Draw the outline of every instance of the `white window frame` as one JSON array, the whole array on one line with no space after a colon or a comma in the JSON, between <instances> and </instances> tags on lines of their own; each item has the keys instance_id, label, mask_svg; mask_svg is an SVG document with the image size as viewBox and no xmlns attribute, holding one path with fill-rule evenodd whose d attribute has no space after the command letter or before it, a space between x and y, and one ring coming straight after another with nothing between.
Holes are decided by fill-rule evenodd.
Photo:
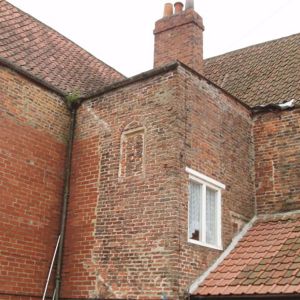
<instances>
[{"instance_id":1,"label":"white window frame","mask_svg":"<svg viewBox=\"0 0 300 300\"><path fill-rule=\"evenodd\" d=\"M204 200L201 214L202 218L202 223L201 225L202 231L200 236L204 238L200 241L195 240L190 238L190 231L189 224L190 209L188 204L188 242L191 243L207 247L216 249L221 250L223 249L222 244L222 235L221 237L222 229L222 216L221 209L222 205L221 196L221 190L223 190L227 187L225 185L201 173L190 168L186 167L186 171L189 175L189 182L193 181L202 185L202 197ZM207 187L217 192L217 200L216 198L217 204L217 243L216 245L206 242L206 191ZM187 203L190 204L190 198Z\"/></svg>"}]
</instances>

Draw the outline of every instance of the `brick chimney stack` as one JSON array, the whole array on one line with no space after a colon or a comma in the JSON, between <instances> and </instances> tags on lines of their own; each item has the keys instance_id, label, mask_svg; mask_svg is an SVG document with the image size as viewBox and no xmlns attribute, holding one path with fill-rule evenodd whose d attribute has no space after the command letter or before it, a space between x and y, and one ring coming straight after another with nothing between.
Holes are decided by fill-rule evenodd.
<instances>
[{"instance_id":1,"label":"brick chimney stack","mask_svg":"<svg viewBox=\"0 0 300 300\"><path fill-rule=\"evenodd\" d=\"M164 15L162 19L158 20L155 24L154 34L155 36L154 61L154 67L158 67L171 62L171 61L178 60L200 73L203 73L203 34L204 28L202 19L194 10L194 4L193 0L187 0L185 10L183 10L183 4L177 1L174 5L174 14L170 3L165 4Z\"/></svg>"}]
</instances>

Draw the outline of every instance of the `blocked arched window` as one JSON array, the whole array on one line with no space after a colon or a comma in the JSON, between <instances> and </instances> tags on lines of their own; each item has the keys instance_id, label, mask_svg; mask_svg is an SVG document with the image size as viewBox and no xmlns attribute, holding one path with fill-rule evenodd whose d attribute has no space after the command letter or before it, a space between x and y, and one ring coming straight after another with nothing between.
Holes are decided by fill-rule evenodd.
<instances>
[{"instance_id":1,"label":"blocked arched window","mask_svg":"<svg viewBox=\"0 0 300 300\"><path fill-rule=\"evenodd\" d=\"M122 133L121 138L120 160L119 173L119 177L123 177L136 176L142 175L144 172L144 165L145 149L144 145L145 135L145 131L144 127L137 122L133 122L126 126Z\"/></svg>"}]
</instances>

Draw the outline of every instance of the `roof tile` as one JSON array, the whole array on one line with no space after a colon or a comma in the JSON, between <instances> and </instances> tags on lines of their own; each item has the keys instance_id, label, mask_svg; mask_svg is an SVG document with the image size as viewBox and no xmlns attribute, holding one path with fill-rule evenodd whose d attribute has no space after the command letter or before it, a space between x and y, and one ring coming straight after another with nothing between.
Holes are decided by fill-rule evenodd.
<instances>
[{"instance_id":1,"label":"roof tile","mask_svg":"<svg viewBox=\"0 0 300 300\"><path fill-rule=\"evenodd\" d=\"M300 103L300 91L299 87L300 79L300 34L296 34L290 36L245 48L214 57L205 60L204 69L205 76L245 103L252 107L259 105L274 103L279 103L293 99Z\"/></svg>"},{"instance_id":2,"label":"roof tile","mask_svg":"<svg viewBox=\"0 0 300 300\"><path fill-rule=\"evenodd\" d=\"M0 57L7 60L42 80L46 81L65 93L76 92L83 96L88 94L104 86L111 84L125 78L121 74L93 56L57 32L27 14L23 12L4 0L0 0Z\"/></svg>"},{"instance_id":3,"label":"roof tile","mask_svg":"<svg viewBox=\"0 0 300 300\"><path fill-rule=\"evenodd\" d=\"M121 74L84 50L54 30L48 27L4 0L0 0L0 58L5 59L42 80L46 81L65 93L76 92L85 96L100 88L125 78ZM238 50L205 60L205 76L250 106L282 102L293 98L300 102L300 91L299 87L300 77L300 33L291 36Z\"/></svg>"},{"instance_id":4,"label":"roof tile","mask_svg":"<svg viewBox=\"0 0 300 300\"><path fill-rule=\"evenodd\" d=\"M202 296L212 295L215 296L267 294L285 294L294 293L300 291L299 285L300 281L300 233L298 229L300 224L300 214L272 217L258 220L236 247L225 259L200 285L195 294Z\"/></svg>"}]
</instances>

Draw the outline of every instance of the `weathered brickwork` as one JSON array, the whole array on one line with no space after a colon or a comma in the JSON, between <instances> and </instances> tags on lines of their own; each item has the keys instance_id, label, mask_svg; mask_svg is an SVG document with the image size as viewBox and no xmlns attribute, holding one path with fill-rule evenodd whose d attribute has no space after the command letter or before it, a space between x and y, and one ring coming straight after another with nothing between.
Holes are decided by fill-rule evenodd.
<instances>
[{"instance_id":1,"label":"weathered brickwork","mask_svg":"<svg viewBox=\"0 0 300 300\"><path fill-rule=\"evenodd\" d=\"M70 194L67 214L66 237L64 245L61 296L66 299L166 299L173 300L186 299L189 287L219 256L245 224L256 214L283 212L300 209L300 137L299 110L264 112L253 116L249 108L203 77L203 26L202 19L193 9L179 10L175 14L157 21L154 29L155 39L154 64L157 69L106 87L106 91L80 103L77 113L73 152ZM64 102L60 97L7 68L0 67L0 78L0 296L0 300L32 300L41 298L49 266L59 230L65 167L66 146L70 117ZM221 233L222 249L199 245L188 241L190 182L186 167L225 185L221 195ZM193 236L208 236L196 223ZM203 196L210 189L215 196L218 192L203 184ZM52 276L49 295L52 291L54 281ZM170 64L174 59L183 62ZM198 194L194 200L201 200ZM210 203L215 209L215 201Z\"/></svg>"},{"instance_id":2,"label":"weathered brickwork","mask_svg":"<svg viewBox=\"0 0 300 300\"><path fill-rule=\"evenodd\" d=\"M35 296L41 297L46 280L47 274L58 233L63 183L66 133L68 126L68 114L62 100L56 95L38 86L12 71L1 67L0 72L0 201L1 205L0 218L0 299L21 300L34 299L29 297L21 297L22 295Z\"/></svg>"},{"instance_id":3,"label":"weathered brickwork","mask_svg":"<svg viewBox=\"0 0 300 300\"><path fill-rule=\"evenodd\" d=\"M38 298L35 296L19 296L13 295L15 296L9 295L1 295L1 298L0 299L3 300L35 300Z\"/></svg>"},{"instance_id":4,"label":"weathered brickwork","mask_svg":"<svg viewBox=\"0 0 300 300\"><path fill-rule=\"evenodd\" d=\"M219 256L245 224L256 214L276 213L300 209L300 108L283 111L267 111L255 114L235 98L203 77L203 19L191 8L193 1L187 1L188 8L182 12L180 3L175 4L176 13L158 20L155 25L154 70L127 79L73 44L68 48L73 54L64 70L56 69L58 75L71 70L68 78L56 77L48 66L54 63L51 47L35 60L21 59L7 48L6 59L1 58L0 79L0 300L26 300L41 299L60 226L62 201L70 115L62 98L53 92L58 86L68 92L72 85L81 86L81 97L77 103L76 122L66 229L62 263L62 282L60 299L107 299L180 300L187 299L189 287ZM22 14L2 1L4 17L13 30L7 31L4 38L15 39L23 33L19 26ZM214 228L219 191L204 181L208 177L220 183L221 195L221 248ZM69 41L34 20L28 21L30 29L42 28L58 41L58 50L63 52ZM26 53L37 53L35 34L39 29L28 38L18 40L16 53L26 44ZM218 62L210 75L223 87L233 69L228 65L220 79ZM250 74L253 54L263 51L260 45L254 52L246 50L241 73ZM188 172L197 174L204 180L194 184L197 189L194 196ZM252 92L259 90L269 96L268 83L260 79L260 84ZM280 46L282 42L274 41L278 49L292 49L297 40L295 36L289 46ZM235 94L240 88L249 90L249 85L238 85L235 79L232 90ZM284 83L279 69L291 69L279 64L274 73ZM43 67L38 79L33 77L36 72L30 66ZM220 57L223 66L232 59L230 54ZM93 63L85 67L78 64L82 57ZM209 235L215 247L202 246ZM195 239L188 242L188 225ZM54 279L52 275L49 292L52 297ZM246 99L249 104L263 99ZM195 214L189 219L189 205ZM202 202L201 221L199 216L200 198ZM97 96L83 96L98 91ZM265 49L273 50L266 42ZM73 70L81 70L75 77ZM272 95L279 95L278 88ZM27 79L19 74L27 74Z\"/></svg>"},{"instance_id":5,"label":"weathered brickwork","mask_svg":"<svg viewBox=\"0 0 300 300\"><path fill-rule=\"evenodd\" d=\"M68 297L105 297L118 298L127 297L147 299L160 299L162 292L173 295L177 289L173 270L177 262L174 251L177 240L174 230L178 221L175 217L175 203L178 189L172 179L176 175L171 169L178 164L178 136L174 134L177 120L173 107L176 96L176 77L172 72L139 82L86 102L79 108L74 155L73 174L74 181L71 196L68 220L67 249L64 272L66 279L63 283L63 296ZM131 130L139 136L139 131L133 131L137 128L143 127L144 133L143 172L132 173L128 172L125 177L120 175L122 135ZM141 144L135 143L138 151L133 151L133 160L139 161ZM88 278L89 284L85 283Z\"/></svg>"},{"instance_id":6,"label":"weathered brickwork","mask_svg":"<svg viewBox=\"0 0 300 300\"><path fill-rule=\"evenodd\" d=\"M180 67L181 79L179 85L180 93L179 98L182 102L183 109L179 118L182 124L177 127L181 128L182 144L180 151L182 158L181 177L178 183L181 187L178 203L180 208L178 231L179 235L179 255L178 271L181 294L187 289L194 279L198 276L220 255L220 251L187 242L188 222L188 175L184 170L185 165L226 185L226 189L222 193L222 242L224 250L237 232L237 218L244 223L254 216L254 151L251 133L252 123L250 111L240 103L206 81Z\"/></svg>"},{"instance_id":7,"label":"weathered brickwork","mask_svg":"<svg viewBox=\"0 0 300 300\"><path fill-rule=\"evenodd\" d=\"M219 255L219 251L187 243L187 232L188 174L184 171L187 165L226 184L226 190L223 195L223 243L226 247L234 235L232 214L243 216L246 221L254 215L253 154L251 135L251 119L248 109L222 92L180 66L178 70L148 78L83 103L78 112L73 164L73 178L68 220L66 255L64 266L63 297L90 297L160 299L165 294L171 299L179 299L192 281ZM132 172L127 170L140 170L144 172ZM134 137L129 144L125 142L130 140L130 136ZM232 131L233 127L240 129Z\"/></svg>"},{"instance_id":8,"label":"weathered brickwork","mask_svg":"<svg viewBox=\"0 0 300 300\"><path fill-rule=\"evenodd\" d=\"M91 287L96 290L98 285L97 281L98 266L94 261L92 250L97 247L97 241L94 236L96 217L96 205L98 201L99 181L99 165L101 161L100 151L101 143L101 131L93 121L87 119L87 124L96 126L92 138L78 139L75 143L73 149L73 157L71 183L71 191L68 209L64 256L62 280L62 296L71 297L96 298L96 293ZM82 120L79 115L78 122L77 132L81 130L78 127ZM90 134L94 130L90 128Z\"/></svg>"},{"instance_id":9,"label":"weathered brickwork","mask_svg":"<svg viewBox=\"0 0 300 300\"><path fill-rule=\"evenodd\" d=\"M169 17L165 17L157 21L155 25L154 36L155 34L154 59L154 66L157 67L171 62L177 59L200 73L203 73L203 32L204 28L202 18L193 10L188 10L176 15Z\"/></svg>"},{"instance_id":10,"label":"weathered brickwork","mask_svg":"<svg viewBox=\"0 0 300 300\"><path fill-rule=\"evenodd\" d=\"M145 158L144 143L145 135L144 128L139 126L140 125L135 123L133 127L132 124L128 124L134 129L125 129L121 136L120 156L119 177L130 176L135 176L142 175L144 171L144 162Z\"/></svg>"},{"instance_id":11,"label":"weathered brickwork","mask_svg":"<svg viewBox=\"0 0 300 300\"><path fill-rule=\"evenodd\" d=\"M271 112L255 116L255 125L253 130L255 142L255 158L256 188L257 212L260 214L282 212L300 209L300 201L299 197L300 191L300 109L295 109L291 111Z\"/></svg>"}]
</instances>

